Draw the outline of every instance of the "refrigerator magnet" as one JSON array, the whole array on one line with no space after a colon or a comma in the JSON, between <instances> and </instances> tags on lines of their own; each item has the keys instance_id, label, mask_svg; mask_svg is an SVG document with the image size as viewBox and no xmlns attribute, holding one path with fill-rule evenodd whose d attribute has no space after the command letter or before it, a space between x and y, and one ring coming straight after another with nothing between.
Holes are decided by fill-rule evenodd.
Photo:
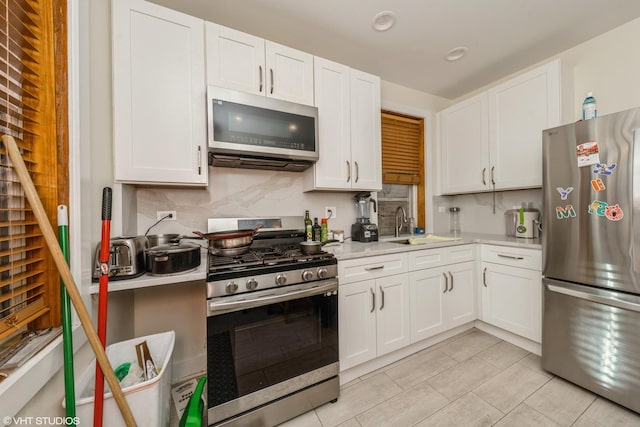
<instances>
[{"instance_id":1,"label":"refrigerator magnet","mask_svg":"<svg viewBox=\"0 0 640 427\"><path fill-rule=\"evenodd\" d=\"M602 179L599 178L591 180L591 185L593 189L597 192L602 191L606 189L606 187L603 182Z\"/></svg>"},{"instance_id":2,"label":"refrigerator magnet","mask_svg":"<svg viewBox=\"0 0 640 427\"><path fill-rule=\"evenodd\" d=\"M576 213L575 210L572 205L569 204L564 207L560 206L556 207L556 211L557 219L561 220L564 219L576 217Z\"/></svg>"},{"instance_id":3,"label":"refrigerator magnet","mask_svg":"<svg viewBox=\"0 0 640 427\"><path fill-rule=\"evenodd\" d=\"M610 165L605 164L607 163L597 163L595 169L593 169L593 173L595 174L607 176L611 176L613 172L613 170L617 167L617 163L613 163Z\"/></svg>"},{"instance_id":4,"label":"refrigerator magnet","mask_svg":"<svg viewBox=\"0 0 640 427\"><path fill-rule=\"evenodd\" d=\"M617 203L614 205L610 205L605 208L605 217L609 220L614 221L618 221L622 219L624 215L622 210Z\"/></svg>"},{"instance_id":5,"label":"refrigerator magnet","mask_svg":"<svg viewBox=\"0 0 640 427\"><path fill-rule=\"evenodd\" d=\"M605 216L606 209L608 205L606 202L595 200L589 205L588 212L590 214L595 214L598 216Z\"/></svg>"},{"instance_id":6,"label":"refrigerator magnet","mask_svg":"<svg viewBox=\"0 0 640 427\"><path fill-rule=\"evenodd\" d=\"M561 187L557 187L556 189L559 193L560 194L561 200L567 200L569 193L570 193L575 189L572 187L568 187L565 189Z\"/></svg>"},{"instance_id":7,"label":"refrigerator magnet","mask_svg":"<svg viewBox=\"0 0 640 427\"><path fill-rule=\"evenodd\" d=\"M594 141L590 141L576 146L576 151L577 157L578 167L583 167L600 163L599 156L599 150L598 143Z\"/></svg>"}]
</instances>

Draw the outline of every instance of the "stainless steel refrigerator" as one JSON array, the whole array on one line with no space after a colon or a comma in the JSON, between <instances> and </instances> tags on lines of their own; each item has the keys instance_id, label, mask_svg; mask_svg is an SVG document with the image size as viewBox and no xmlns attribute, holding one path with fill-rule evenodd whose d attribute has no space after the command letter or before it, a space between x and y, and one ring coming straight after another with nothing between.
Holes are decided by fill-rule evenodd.
<instances>
[{"instance_id":1,"label":"stainless steel refrigerator","mask_svg":"<svg viewBox=\"0 0 640 427\"><path fill-rule=\"evenodd\" d=\"M543 131L543 199L545 224L543 230L543 281L544 303L542 345L542 362L544 369L640 413L640 108L630 110Z\"/></svg>"}]
</instances>

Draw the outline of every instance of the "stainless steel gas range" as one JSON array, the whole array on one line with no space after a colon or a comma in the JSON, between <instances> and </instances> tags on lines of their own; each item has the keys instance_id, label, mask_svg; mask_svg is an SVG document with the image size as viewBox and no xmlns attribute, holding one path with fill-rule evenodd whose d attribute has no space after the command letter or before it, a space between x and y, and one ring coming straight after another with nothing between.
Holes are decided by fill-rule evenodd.
<instances>
[{"instance_id":1,"label":"stainless steel gas range","mask_svg":"<svg viewBox=\"0 0 640 427\"><path fill-rule=\"evenodd\" d=\"M241 426L253 425L268 426L275 425L339 397L338 335L338 286L336 257L327 252L311 255L303 255L298 246L304 238L303 217L283 217L279 218L228 218L208 219L208 233L262 227L253 240L248 252L235 257L217 256L210 251L207 281L207 329L208 425Z\"/></svg>"}]
</instances>

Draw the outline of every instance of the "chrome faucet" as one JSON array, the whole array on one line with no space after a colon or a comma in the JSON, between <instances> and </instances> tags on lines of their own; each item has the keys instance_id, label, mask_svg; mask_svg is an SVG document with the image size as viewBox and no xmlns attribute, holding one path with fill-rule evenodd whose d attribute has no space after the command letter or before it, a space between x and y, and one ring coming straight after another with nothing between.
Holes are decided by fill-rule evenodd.
<instances>
[{"instance_id":1,"label":"chrome faucet","mask_svg":"<svg viewBox=\"0 0 640 427\"><path fill-rule=\"evenodd\" d=\"M396 209L394 217L395 221L395 237L399 237L403 224L406 224L408 220L407 219L406 213L405 209L401 206L397 206L399 207ZM401 212L402 214L401 222L399 224L398 217L398 213Z\"/></svg>"}]
</instances>

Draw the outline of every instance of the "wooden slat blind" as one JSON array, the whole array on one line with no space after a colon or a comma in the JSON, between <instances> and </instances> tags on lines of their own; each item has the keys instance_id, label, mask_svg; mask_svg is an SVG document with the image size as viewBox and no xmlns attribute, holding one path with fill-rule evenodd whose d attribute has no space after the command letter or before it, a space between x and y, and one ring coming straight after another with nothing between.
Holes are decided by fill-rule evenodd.
<instances>
[{"instance_id":1,"label":"wooden slat blind","mask_svg":"<svg viewBox=\"0 0 640 427\"><path fill-rule=\"evenodd\" d=\"M62 39L66 40L65 24L54 23L54 16L66 23L64 0L0 0L0 132L14 137L51 221L55 225L56 206L66 201L58 195L67 193L68 182L58 176L67 177L58 170L67 166L66 113L67 102L66 65L66 49L60 49ZM22 187L4 148L0 142L0 340L28 326L40 328L59 324L59 279L36 220L24 195Z\"/></svg>"},{"instance_id":2,"label":"wooden slat blind","mask_svg":"<svg viewBox=\"0 0 640 427\"><path fill-rule=\"evenodd\" d=\"M423 120L383 111L381 120L382 128L381 132L382 140L382 166L383 182L390 184L420 184L424 175L423 160L423 131Z\"/></svg>"},{"instance_id":3,"label":"wooden slat blind","mask_svg":"<svg viewBox=\"0 0 640 427\"><path fill-rule=\"evenodd\" d=\"M417 225L426 225L425 204L424 140L424 119L410 116L399 113L383 110L381 114L382 164L382 179L384 184L396 184L417 185Z\"/></svg>"}]
</instances>

